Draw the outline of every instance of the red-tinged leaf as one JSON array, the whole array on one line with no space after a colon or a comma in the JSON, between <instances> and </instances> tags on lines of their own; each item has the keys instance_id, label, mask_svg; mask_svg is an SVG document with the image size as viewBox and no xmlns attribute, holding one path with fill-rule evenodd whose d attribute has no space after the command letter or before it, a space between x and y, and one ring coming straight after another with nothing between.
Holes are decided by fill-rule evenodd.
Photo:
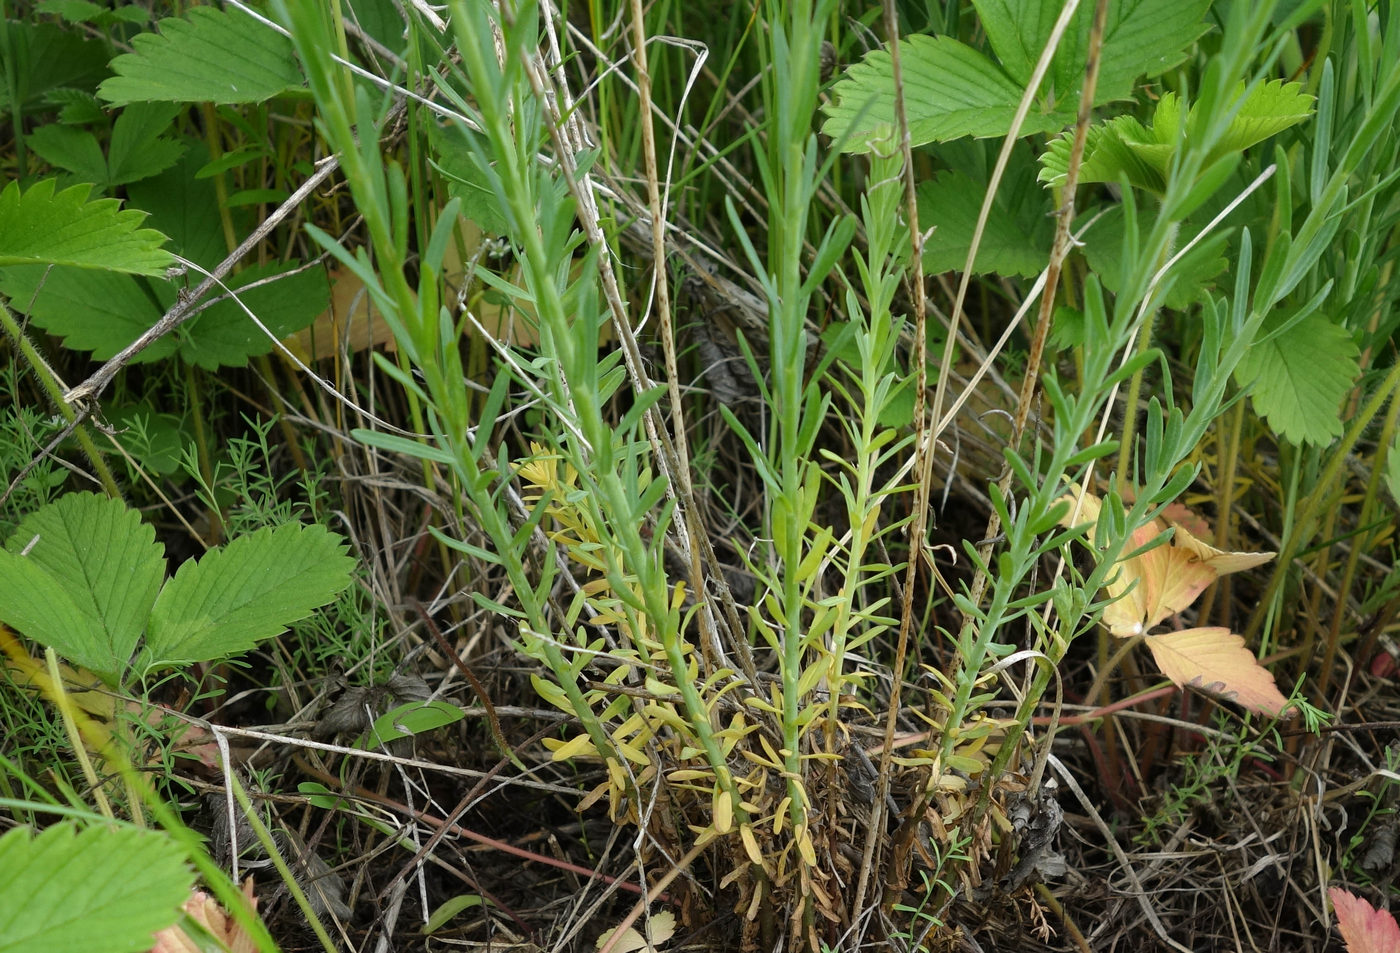
<instances>
[{"instance_id":1,"label":"red-tinged leaf","mask_svg":"<svg viewBox=\"0 0 1400 953\"><path fill-rule=\"evenodd\" d=\"M1204 519L1184 504L1175 502L1166 506L1161 514L1162 518L1174 525L1185 528L1196 537L1203 537L1211 535L1211 527Z\"/></svg>"},{"instance_id":2,"label":"red-tinged leaf","mask_svg":"<svg viewBox=\"0 0 1400 953\"><path fill-rule=\"evenodd\" d=\"M1366 901L1344 890L1335 887L1328 890L1338 921L1338 926L1349 953L1394 953L1400 949L1400 926L1392 913L1375 909Z\"/></svg>"},{"instance_id":3,"label":"red-tinged leaf","mask_svg":"<svg viewBox=\"0 0 1400 953\"><path fill-rule=\"evenodd\" d=\"M1273 559L1276 553L1272 552L1246 553L1219 550L1201 540L1184 526L1178 522L1173 542L1174 546L1189 554L1214 571L1216 575L1224 575L1255 567Z\"/></svg>"},{"instance_id":4,"label":"red-tinged leaf","mask_svg":"<svg viewBox=\"0 0 1400 953\"><path fill-rule=\"evenodd\" d=\"M1244 646L1244 638L1222 627L1189 629L1161 635L1148 635L1145 640L1162 672L1178 686L1193 685L1271 717L1281 713L1286 704L1271 675Z\"/></svg>"}]
</instances>

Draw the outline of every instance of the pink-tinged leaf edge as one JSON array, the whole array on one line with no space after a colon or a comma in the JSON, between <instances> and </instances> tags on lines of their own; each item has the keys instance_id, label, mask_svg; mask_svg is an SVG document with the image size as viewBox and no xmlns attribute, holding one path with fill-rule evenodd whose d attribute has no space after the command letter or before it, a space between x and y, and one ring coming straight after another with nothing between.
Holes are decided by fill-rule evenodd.
<instances>
[{"instance_id":1,"label":"pink-tinged leaf edge","mask_svg":"<svg viewBox=\"0 0 1400 953\"><path fill-rule=\"evenodd\" d=\"M1390 912L1376 909L1368 902L1342 889L1334 887L1328 890L1337 917L1339 930L1349 953L1395 953L1400 950L1400 924Z\"/></svg>"},{"instance_id":2,"label":"pink-tinged leaf edge","mask_svg":"<svg viewBox=\"0 0 1400 953\"><path fill-rule=\"evenodd\" d=\"M1272 717L1281 714L1286 705L1286 699L1279 691L1271 675L1244 646L1244 638L1221 626L1188 629L1170 633L1146 636L1145 641L1162 672L1177 686L1194 685L1252 710Z\"/></svg>"}]
</instances>

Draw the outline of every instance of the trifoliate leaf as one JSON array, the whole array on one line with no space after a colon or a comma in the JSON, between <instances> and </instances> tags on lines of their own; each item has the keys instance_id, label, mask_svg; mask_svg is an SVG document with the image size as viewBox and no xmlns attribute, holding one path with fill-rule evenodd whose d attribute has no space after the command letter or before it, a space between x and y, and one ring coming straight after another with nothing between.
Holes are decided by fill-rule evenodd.
<instances>
[{"instance_id":1,"label":"trifoliate leaf","mask_svg":"<svg viewBox=\"0 0 1400 953\"><path fill-rule=\"evenodd\" d=\"M145 33L132 38L134 53L117 56L110 64L116 75L104 81L97 93L114 104L141 101L210 102L217 104L257 103L303 87L303 80L295 58L291 40L239 10L222 11L209 5L192 8L187 17L160 20L159 34Z\"/></svg>"},{"instance_id":2,"label":"trifoliate leaf","mask_svg":"<svg viewBox=\"0 0 1400 953\"><path fill-rule=\"evenodd\" d=\"M151 948L154 933L174 923L194 881L182 848L166 835L156 831L96 826L78 832L72 824L61 822L35 836L29 828L16 828L0 839L0 953L71 953L99 949L107 953L138 953Z\"/></svg>"},{"instance_id":3,"label":"trifoliate leaf","mask_svg":"<svg viewBox=\"0 0 1400 953\"><path fill-rule=\"evenodd\" d=\"M166 237L159 232L140 227L146 216L144 212L122 208L115 199L87 200L92 187L81 184L56 193L53 178L39 181L22 194L17 182L11 182L0 194L0 266L27 264L69 264L77 267L149 275L159 274L172 264L174 258L161 247Z\"/></svg>"},{"instance_id":4,"label":"trifoliate leaf","mask_svg":"<svg viewBox=\"0 0 1400 953\"><path fill-rule=\"evenodd\" d=\"M1314 314L1273 336L1252 345L1233 375L1241 386L1251 386L1250 397L1256 410L1278 434L1293 443L1327 444L1344 431L1339 407L1360 373L1357 361L1359 352L1349 332L1320 314Z\"/></svg>"},{"instance_id":5,"label":"trifoliate leaf","mask_svg":"<svg viewBox=\"0 0 1400 953\"><path fill-rule=\"evenodd\" d=\"M290 525L258 530L181 567L157 597L148 628L146 651L151 668L221 658L246 650L275 635L329 601L349 584L354 564L340 538L319 525Z\"/></svg>"},{"instance_id":6,"label":"trifoliate leaf","mask_svg":"<svg viewBox=\"0 0 1400 953\"><path fill-rule=\"evenodd\" d=\"M143 180L164 171L180 159L185 149L185 145L167 136L174 118L182 109L181 105L168 103L134 103L124 109L114 124L107 157L108 175L104 185L110 186Z\"/></svg>"},{"instance_id":7,"label":"trifoliate leaf","mask_svg":"<svg viewBox=\"0 0 1400 953\"><path fill-rule=\"evenodd\" d=\"M55 649L71 660L102 674L123 672L136 647L165 574L164 548L155 542L154 530L121 501L87 492L69 494L31 514L22 521L6 545L9 552L40 569L61 586L85 617L96 621L98 629L72 635L67 641L82 643Z\"/></svg>"},{"instance_id":8,"label":"trifoliate leaf","mask_svg":"<svg viewBox=\"0 0 1400 953\"><path fill-rule=\"evenodd\" d=\"M1166 174L1173 156L1182 139L1183 122L1187 131L1202 120L1193 107L1183 121L1179 94L1168 91L1158 102L1148 127L1126 115L1089 128L1078 182L1115 182L1125 175L1133 186L1160 193L1165 187ZM1203 162L1203 169L1228 154L1240 152L1308 118L1315 98L1302 93L1300 84L1275 80L1255 87L1246 97L1244 83L1235 86L1231 108L1237 109L1227 129ZM1063 183L1066 174L1073 138L1067 133L1053 140L1041 160L1040 180L1055 185Z\"/></svg>"},{"instance_id":9,"label":"trifoliate leaf","mask_svg":"<svg viewBox=\"0 0 1400 953\"><path fill-rule=\"evenodd\" d=\"M1222 627L1188 629L1161 635L1148 635L1145 640L1162 672L1178 686L1194 685L1253 710L1271 716L1279 715L1286 705L1286 699L1279 691L1272 676L1245 647L1243 638Z\"/></svg>"}]
</instances>

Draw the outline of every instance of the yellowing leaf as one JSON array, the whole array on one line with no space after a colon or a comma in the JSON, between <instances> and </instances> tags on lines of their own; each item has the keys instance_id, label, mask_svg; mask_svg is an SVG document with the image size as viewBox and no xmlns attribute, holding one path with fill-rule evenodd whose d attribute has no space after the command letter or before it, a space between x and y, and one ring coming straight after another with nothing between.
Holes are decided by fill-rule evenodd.
<instances>
[{"instance_id":1,"label":"yellowing leaf","mask_svg":"<svg viewBox=\"0 0 1400 953\"><path fill-rule=\"evenodd\" d=\"M1255 567L1271 560L1276 554L1272 552L1249 553L1224 551L1215 548L1204 542L1191 532L1184 525L1177 523L1173 546L1191 554L1202 563L1212 569L1218 575L1225 575Z\"/></svg>"},{"instance_id":2,"label":"yellowing leaf","mask_svg":"<svg viewBox=\"0 0 1400 953\"><path fill-rule=\"evenodd\" d=\"M740 836L747 856L752 863L761 868L767 869L764 863L762 854L752 828L750 824L742 824L739 828Z\"/></svg>"},{"instance_id":3,"label":"yellowing leaf","mask_svg":"<svg viewBox=\"0 0 1400 953\"><path fill-rule=\"evenodd\" d=\"M1328 894L1333 903L1338 922L1338 927L1349 953L1392 953L1400 949L1400 927L1393 914L1375 909L1366 901L1338 888L1330 888Z\"/></svg>"},{"instance_id":4,"label":"yellowing leaf","mask_svg":"<svg viewBox=\"0 0 1400 953\"><path fill-rule=\"evenodd\" d=\"M1162 672L1178 686L1195 685L1258 712L1273 716L1281 712L1287 703L1269 673L1244 646L1244 639L1222 627L1189 629L1161 635L1146 636L1146 642Z\"/></svg>"},{"instance_id":5,"label":"yellowing leaf","mask_svg":"<svg viewBox=\"0 0 1400 953\"><path fill-rule=\"evenodd\" d=\"M596 756L598 753L590 738L587 734L581 734L567 741L547 738L543 741L544 745L551 750L553 761L562 761L582 756Z\"/></svg>"},{"instance_id":6,"label":"yellowing leaf","mask_svg":"<svg viewBox=\"0 0 1400 953\"><path fill-rule=\"evenodd\" d=\"M1185 609L1215 580L1217 573L1190 554L1178 548L1173 544L1162 545L1120 564L1120 577L1106 589L1112 596L1136 580L1137 584L1126 596L1105 610L1105 623L1115 635L1124 636L1137 634L1158 624L1168 617ZM1151 531L1148 526L1134 534L1133 544L1139 544L1139 536Z\"/></svg>"},{"instance_id":7,"label":"yellowing leaf","mask_svg":"<svg viewBox=\"0 0 1400 953\"><path fill-rule=\"evenodd\" d=\"M733 801L728 792L716 783L712 797L712 816L714 829L721 834L727 833L732 829L733 821Z\"/></svg>"},{"instance_id":8,"label":"yellowing leaf","mask_svg":"<svg viewBox=\"0 0 1400 953\"><path fill-rule=\"evenodd\" d=\"M628 927L611 947L612 953L635 953L635 951L653 951L659 946L670 940L675 932L676 924L675 915L668 911L663 911L649 917L645 923L646 937L634 927ZM612 928L601 934L597 941L597 948L601 950L608 944L617 928Z\"/></svg>"}]
</instances>

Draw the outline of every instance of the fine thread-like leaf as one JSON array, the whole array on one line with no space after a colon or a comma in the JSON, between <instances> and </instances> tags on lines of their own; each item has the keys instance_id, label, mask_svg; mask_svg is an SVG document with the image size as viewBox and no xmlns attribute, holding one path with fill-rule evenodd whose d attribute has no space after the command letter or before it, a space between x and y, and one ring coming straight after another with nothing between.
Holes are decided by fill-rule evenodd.
<instances>
[{"instance_id":1,"label":"fine thread-like leaf","mask_svg":"<svg viewBox=\"0 0 1400 953\"><path fill-rule=\"evenodd\" d=\"M284 628L327 602L348 585L353 564L339 538L320 525L288 525L255 531L198 560L185 563L160 593L152 612L146 646L150 666L161 666L220 658L251 648L260 641L278 635Z\"/></svg>"},{"instance_id":2,"label":"fine thread-like leaf","mask_svg":"<svg viewBox=\"0 0 1400 953\"><path fill-rule=\"evenodd\" d=\"M92 827L78 832L72 824L60 823L35 836L29 828L16 828L0 839L0 953L82 953L99 948L104 953L134 953L151 948L153 933L174 923L194 881L182 848L163 833L125 828Z\"/></svg>"},{"instance_id":3,"label":"fine thread-like leaf","mask_svg":"<svg viewBox=\"0 0 1400 953\"><path fill-rule=\"evenodd\" d=\"M115 199L87 200L92 186L83 184L55 192L55 179L45 179L21 193L18 182L11 182L0 194L0 266L27 264L66 264L78 267L157 276L173 263L173 257L162 248L166 237L155 230L140 227L146 216L142 211L121 208Z\"/></svg>"},{"instance_id":4,"label":"fine thread-like leaf","mask_svg":"<svg viewBox=\"0 0 1400 953\"><path fill-rule=\"evenodd\" d=\"M6 547L13 553L28 548L26 559L62 586L85 617L96 620L98 643L82 647L81 655L63 654L102 673L121 671L132 656L164 577L163 547L155 542L154 529L142 521L139 512L124 505L121 501L91 493L71 493L33 513L21 523ZM100 666L93 666L83 659L102 659Z\"/></svg>"},{"instance_id":5,"label":"fine thread-like leaf","mask_svg":"<svg viewBox=\"0 0 1400 953\"><path fill-rule=\"evenodd\" d=\"M1342 434L1343 426L1338 409L1360 372L1357 347L1348 331L1319 314L1314 314L1269 338L1253 345L1238 366L1234 377L1243 387L1252 383L1251 402L1276 432L1293 443L1326 444Z\"/></svg>"},{"instance_id":6,"label":"fine thread-like leaf","mask_svg":"<svg viewBox=\"0 0 1400 953\"><path fill-rule=\"evenodd\" d=\"M290 40L242 12L203 6L190 10L187 18L168 18L159 22L159 34L145 33L132 38L133 53L116 57L110 64L116 74L99 86L99 95L111 102L122 104L139 101L210 102L217 104L257 103L292 90L300 90L303 83Z\"/></svg>"}]
</instances>

